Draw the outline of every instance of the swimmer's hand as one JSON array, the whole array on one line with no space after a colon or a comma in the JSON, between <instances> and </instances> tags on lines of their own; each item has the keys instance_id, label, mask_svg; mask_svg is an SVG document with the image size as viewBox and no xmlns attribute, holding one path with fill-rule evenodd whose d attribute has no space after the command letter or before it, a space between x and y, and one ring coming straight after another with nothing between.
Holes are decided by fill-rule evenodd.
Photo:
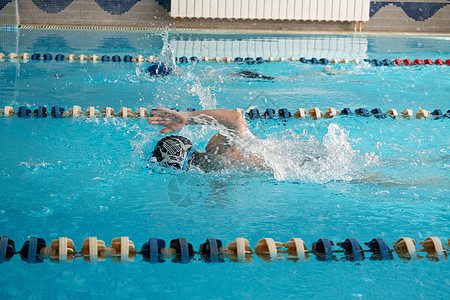
<instances>
[{"instance_id":1,"label":"swimmer's hand","mask_svg":"<svg viewBox=\"0 0 450 300\"><path fill-rule=\"evenodd\" d=\"M189 119L188 115L181 113L177 111L165 108L157 108L157 110L149 113L154 116L148 118L148 123L151 125L157 125L166 127L159 132L162 134L169 133L181 130L187 123Z\"/></svg>"}]
</instances>

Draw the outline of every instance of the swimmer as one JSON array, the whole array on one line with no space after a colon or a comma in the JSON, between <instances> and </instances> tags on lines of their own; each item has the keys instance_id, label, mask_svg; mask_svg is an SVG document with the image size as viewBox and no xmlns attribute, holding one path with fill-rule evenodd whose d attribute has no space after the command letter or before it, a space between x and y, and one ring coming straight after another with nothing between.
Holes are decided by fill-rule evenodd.
<instances>
[{"instance_id":1,"label":"swimmer","mask_svg":"<svg viewBox=\"0 0 450 300\"><path fill-rule=\"evenodd\" d=\"M174 69L162 62L158 62L160 63L152 63L146 70L146 71L150 76L159 77L164 77L169 75L173 73Z\"/></svg>"},{"instance_id":2,"label":"swimmer","mask_svg":"<svg viewBox=\"0 0 450 300\"><path fill-rule=\"evenodd\" d=\"M324 67L323 71L322 72L327 75L339 75L346 74L348 73L344 70L340 70L327 67Z\"/></svg>"},{"instance_id":3,"label":"swimmer","mask_svg":"<svg viewBox=\"0 0 450 300\"><path fill-rule=\"evenodd\" d=\"M344 75L348 73L344 70L340 70L328 67L324 67L324 68L321 72L317 71L307 71L312 74L323 75L327 75L331 76L336 75Z\"/></svg>"},{"instance_id":4,"label":"swimmer","mask_svg":"<svg viewBox=\"0 0 450 300\"><path fill-rule=\"evenodd\" d=\"M258 73L252 71L244 70L245 71L236 72L229 75L234 76L238 76L246 78L257 79L272 80L276 79L274 78L275 77L262 75Z\"/></svg>"},{"instance_id":5,"label":"swimmer","mask_svg":"<svg viewBox=\"0 0 450 300\"><path fill-rule=\"evenodd\" d=\"M264 160L253 155L245 154L236 144L237 139L241 139L246 135L251 134L242 115L236 111L224 109L218 109L187 112L180 112L164 108L160 108L151 112L152 116L148 118L149 125L157 125L165 127L160 132L161 134L170 133L181 130L185 125L219 125L223 127L223 131L216 134L210 139L203 153L196 151L189 139L177 135L173 135L165 137L158 142L153 151L152 155L160 163L183 170L191 170L197 168L206 172L215 171L227 168L253 166L264 170Z\"/></svg>"}]
</instances>

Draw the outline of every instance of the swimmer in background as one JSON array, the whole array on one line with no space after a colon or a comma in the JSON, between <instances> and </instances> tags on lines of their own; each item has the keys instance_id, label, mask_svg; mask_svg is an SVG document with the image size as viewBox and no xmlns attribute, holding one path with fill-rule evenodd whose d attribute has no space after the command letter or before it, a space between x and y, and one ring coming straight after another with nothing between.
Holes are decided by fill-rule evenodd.
<instances>
[{"instance_id":1,"label":"swimmer in background","mask_svg":"<svg viewBox=\"0 0 450 300\"><path fill-rule=\"evenodd\" d=\"M251 135L244 118L239 112L226 109L217 109L187 112L180 112L165 108L158 108L157 110L150 113L154 116L148 118L149 125L157 125L165 127L160 132L161 134L170 133L181 130L185 125L218 125L223 128L223 132L220 132L211 137L203 153L196 151L189 139L177 135L173 135L165 137L158 142L153 151L152 155L160 163L183 170L189 170L198 168L206 172L215 171L227 168L238 167L255 167L259 169L266 169L264 166L264 160L256 156L244 153L238 146L235 141L242 138L247 135Z\"/></svg>"},{"instance_id":2,"label":"swimmer in background","mask_svg":"<svg viewBox=\"0 0 450 300\"><path fill-rule=\"evenodd\" d=\"M181 73L175 74L174 72L174 68L170 67L166 64L162 62L157 63L153 63L145 70L149 75L155 77L164 77L172 74L177 75L182 75L185 73ZM241 77L251 79L257 79L270 81L275 80L275 77L263 75L256 72L251 71L247 70L242 70L244 71L234 72L230 73L229 76ZM335 69L327 66L325 66L321 72L317 71L308 71L309 73L314 74L327 75L331 76L336 75L344 75L349 73L344 70Z\"/></svg>"},{"instance_id":3,"label":"swimmer in background","mask_svg":"<svg viewBox=\"0 0 450 300\"><path fill-rule=\"evenodd\" d=\"M348 73L344 70L340 70L328 67L327 65L326 68L325 66L321 72L317 71L307 71L308 73L320 75L327 75L331 76L336 75L343 75Z\"/></svg>"},{"instance_id":4,"label":"swimmer in background","mask_svg":"<svg viewBox=\"0 0 450 300\"><path fill-rule=\"evenodd\" d=\"M150 76L157 77L164 77L172 74L177 75L183 75L184 73L174 74L175 69L171 67L164 63L160 62L158 63L152 63L146 70L146 74L147 72ZM266 76L252 71L246 70L242 70L244 71L237 72L233 72L228 75L239 77L252 79L273 80L276 78L270 76Z\"/></svg>"},{"instance_id":5,"label":"swimmer in background","mask_svg":"<svg viewBox=\"0 0 450 300\"><path fill-rule=\"evenodd\" d=\"M267 76L251 71L247 70L243 70L245 71L235 72L231 73L230 76L236 76L245 78L256 79L270 80L274 80L275 78L271 76Z\"/></svg>"},{"instance_id":6,"label":"swimmer in background","mask_svg":"<svg viewBox=\"0 0 450 300\"><path fill-rule=\"evenodd\" d=\"M344 70L341 70L335 69L328 67L324 67L323 71L321 72L327 75L341 75L346 74L348 73Z\"/></svg>"}]
</instances>

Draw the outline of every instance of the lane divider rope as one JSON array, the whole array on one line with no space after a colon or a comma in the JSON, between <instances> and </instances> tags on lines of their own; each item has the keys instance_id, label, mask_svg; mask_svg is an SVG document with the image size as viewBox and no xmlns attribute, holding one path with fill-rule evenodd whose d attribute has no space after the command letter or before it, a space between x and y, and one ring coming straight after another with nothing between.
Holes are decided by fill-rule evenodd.
<instances>
[{"instance_id":1,"label":"lane divider rope","mask_svg":"<svg viewBox=\"0 0 450 300\"><path fill-rule=\"evenodd\" d=\"M385 113L380 108L376 108L369 110L365 108L358 108L353 111L349 108L343 108L341 111L334 108L328 108L324 112L317 107L308 110L301 108L297 108L296 112L292 114L287 108L278 109L278 111L272 108L267 108L262 114L258 109L254 108L247 110L237 108L236 110L251 120L260 119L273 119L278 118L287 119L291 118L316 120L324 118L329 119L341 116L349 116L354 115L364 117L374 117L378 119L384 119L388 118L397 119L401 118L410 119L435 119L450 118L450 109L445 113L440 109L436 109L431 112L425 109L420 109L414 114L413 110L409 109L405 109L400 113L395 109L390 109ZM20 118L45 118L49 117L58 118L86 117L88 118L99 117L112 118L110 117L133 118L145 118L149 116L147 108L141 107L137 109L133 112L132 108L124 107L120 108L116 116L114 108L106 107L100 110L92 106L88 107L84 112L81 106L75 105L66 111L63 107L57 106L53 106L49 112L45 106L39 106L36 108L29 108L26 106L20 106L15 112L13 106L6 106L0 110L0 116L5 117L17 116ZM192 108L189 108L185 111L196 111ZM171 109L178 111L175 107Z\"/></svg>"},{"instance_id":2,"label":"lane divider rope","mask_svg":"<svg viewBox=\"0 0 450 300\"><path fill-rule=\"evenodd\" d=\"M357 58L351 59L322 58L318 59L314 57L309 59L302 57L298 58L290 57L270 57L266 58L260 57L253 58L249 57L244 58L240 57L200 57L192 56L189 58L185 56L175 58L176 62L182 64L192 62L199 62L234 63L245 63L251 65L272 62L296 61L307 64L321 65L334 64L344 64L353 63L357 64L364 63L375 66L390 66L395 65L399 66L428 65L446 65L450 66L450 59L443 60L439 59L434 60L428 59L414 59L412 60L407 58L403 59L371 59L367 58L361 60ZM81 54L77 56L73 54L63 55L65 54L58 54L54 56L50 53L41 54L37 53L30 54L25 52L20 55L12 52L6 55L0 52L0 62L4 61L8 58L11 61L50 61L54 60L59 61L67 61L71 62L78 61L84 63L90 61L95 63L100 61L107 62L136 62L140 63L149 62L156 62L156 57L152 55L145 58L142 54L134 57L130 55L125 55L122 57L118 55L89 55Z\"/></svg>"},{"instance_id":3,"label":"lane divider rope","mask_svg":"<svg viewBox=\"0 0 450 300\"><path fill-rule=\"evenodd\" d=\"M84 240L80 251L76 251L73 240L66 237L60 237L52 241L48 247L44 238L30 237L23 245L20 251L16 251L15 244L8 236L1 236L0 241L0 263L8 262L15 254L19 254L22 260L31 263L39 263L48 258L53 262L68 262L81 257L87 262L94 262L103 261L109 258L116 262L134 261L137 254L142 255L144 261L152 263L160 263L168 259L178 263L188 263L194 260L197 254L203 262L223 262L227 259L233 262L251 262L254 253L263 260L269 262L283 259L292 260L309 260L311 254L319 261L336 261L339 255L341 260L360 261L366 259L366 254L371 253L370 260L394 260L393 252L397 254L399 258L406 260L427 258L435 261L446 260L450 251L450 238L445 250L439 237L429 237L417 243L423 247L417 250L415 241L408 237L401 237L398 241L393 243L393 249L391 249L382 238L375 238L364 244L369 249L364 249L355 238L349 238L341 243L335 243L328 239L322 238L312 244L311 251L307 249L304 241L300 238L294 238L285 243L276 242L271 238L264 238L258 241L253 251L248 240L242 237L237 238L224 247L220 239L208 238L205 243L201 244L198 251L194 251L193 246L184 238L172 239L168 247L163 239L151 238L142 246L141 251L137 251L135 245L128 237L124 236L112 239L110 248L106 246L105 242L94 237L89 237ZM336 250L334 246L341 247Z\"/></svg>"}]
</instances>

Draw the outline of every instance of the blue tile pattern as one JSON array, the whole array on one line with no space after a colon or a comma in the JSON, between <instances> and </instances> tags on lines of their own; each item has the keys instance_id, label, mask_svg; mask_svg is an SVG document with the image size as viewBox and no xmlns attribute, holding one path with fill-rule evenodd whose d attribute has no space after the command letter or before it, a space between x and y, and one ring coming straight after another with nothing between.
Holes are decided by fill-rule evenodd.
<instances>
[{"instance_id":1,"label":"blue tile pattern","mask_svg":"<svg viewBox=\"0 0 450 300\"><path fill-rule=\"evenodd\" d=\"M0 10L2 10L6 5L7 4L13 0L0 0Z\"/></svg>"},{"instance_id":2,"label":"blue tile pattern","mask_svg":"<svg viewBox=\"0 0 450 300\"><path fill-rule=\"evenodd\" d=\"M401 2L383 1L379 1L371 2L370 13L370 18L372 18L380 9L389 4L392 4L402 9L408 16L416 21L424 21L434 16L436 12L445 6L450 5L450 1L448 0L449 3L437 3L429 2L425 3L417 2Z\"/></svg>"},{"instance_id":3,"label":"blue tile pattern","mask_svg":"<svg viewBox=\"0 0 450 300\"><path fill-rule=\"evenodd\" d=\"M171 6L171 1L169 0L157 0L157 3L161 6L166 10L170 12Z\"/></svg>"},{"instance_id":4,"label":"blue tile pattern","mask_svg":"<svg viewBox=\"0 0 450 300\"><path fill-rule=\"evenodd\" d=\"M121 15L126 12L130 10L136 3L140 1L141 0L95 0L96 3L105 11L113 15Z\"/></svg>"},{"instance_id":5,"label":"blue tile pattern","mask_svg":"<svg viewBox=\"0 0 450 300\"><path fill-rule=\"evenodd\" d=\"M55 14L60 12L69 6L74 0L32 0L35 5L40 9L48 13L50 13Z\"/></svg>"}]
</instances>

